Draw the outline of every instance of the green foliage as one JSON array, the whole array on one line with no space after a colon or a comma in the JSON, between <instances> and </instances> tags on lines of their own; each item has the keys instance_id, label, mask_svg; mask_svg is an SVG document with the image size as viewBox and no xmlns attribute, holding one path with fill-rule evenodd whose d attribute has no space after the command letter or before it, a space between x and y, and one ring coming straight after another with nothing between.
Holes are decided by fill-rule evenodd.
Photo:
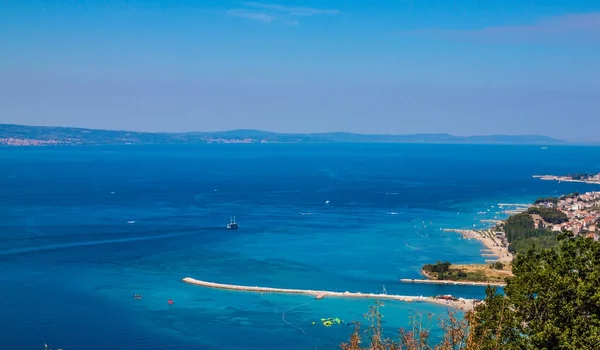
<instances>
[{"instance_id":1,"label":"green foliage","mask_svg":"<svg viewBox=\"0 0 600 350\"><path fill-rule=\"evenodd\" d=\"M510 242L509 249L512 253L525 253L532 248L540 249L554 246L556 243L556 236L554 232L541 228L536 230L533 219L529 213L525 212L511 216L506 221L504 228L509 244Z\"/></svg>"},{"instance_id":2,"label":"green foliage","mask_svg":"<svg viewBox=\"0 0 600 350\"><path fill-rule=\"evenodd\" d=\"M557 205L559 201L559 198L555 197L549 197L545 198L541 197L543 198L538 198L534 203L534 204L551 203L555 205Z\"/></svg>"},{"instance_id":3,"label":"green foliage","mask_svg":"<svg viewBox=\"0 0 600 350\"><path fill-rule=\"evenodd\" d=\"M560 224L568 221L568 218L566 214L559 210L554 208L536 207L532 207L528 209L528 214L536 214L541 216L544 221L549 223L556 224Z\"/></svg>"},{"instance_id":4,"label":"green foliage","mask_svg":"<svg viewBox=\"0 0 600 350\"><path fill-rule=\"evenodd\" d=\"M411 316L410 327L406 329L400 329L397 340L385 336L383 327L382 316L380 310L382 304L377 302L365 316L369 325L365 331L362 331L360 323L356 321L356 327L350 338L349 342L340 344L341 350L474 350L478 349L477 345L469 335L469 318L460 319L451 312L444 318L440 318L439 323L443 333L442 339L436 344L432 344L430 337L429 324L431 317L424 318L422 315Z\"/></svg>"},{"instance_id":5,"label":"green foliage","mask_svg":"<svg viewBox=\"0 0 600 350\"><path fill-rule=\"evenodd\" d=\"M450 269L451 263L449 262L441 262L439 261L435 264L427 264L423 266L423 270L426 272L431 273L444 273L449 271Z\"/></svg>"},{"instance_id":6,"label":"green foliage","mask_svg":"<svg viewBox=\"0 0 600 350\"><path fill-rule=\"evenodd\" d=\"M509 251L519 254L523 254L527 252L532 249L538 251L556 246L557 242L555 233L545 230L541 230L538 232L545 233L535 237L531 237L514 241L509 247Z\"/></svg>"},{"instance_id":7,"label":"green foliage","mask_svg":"<svg viewBox=\"0 0 600 350\"><path fill-rule=\"evenodd\" d=\"M491 269L502 270L504 268L504 264L503 263L498 261L499 262L492 263L490 266Z\"/></svg>"},{"instance_id":8,"label":"green foliage","mask_svg":"<svg viewBox=\"0 0 600 350\"><path fill-rule=\"evenodd\" d=\"M527 213L522 213L510 216L506 221L504 227L507 239L510 243L518 239L525 238L533 236L535 231L535 227L534 222L531 216Z\"/></svg>"},{"instance_id":9,"label":"green foliage","mask_svg":"<svg viewBox=\"0 0 600 350\"><path fill-rule=\"evenodd\" d=\"M486 282L486 276L482 273L478 271L474 272L466 272L459 269L451 268L451 263L447 262L439 262L439 261L435 264L425 264L422 268L428 275L439 280L451 280L455 281L458 280L463 281L482 282Z\"/></svg>"},{"instance_id":10,"label":"green foliage","mask_svg":"<svg viewBox=\"0 0 600 350\"><path fill-rule=\"evenodd\" d=\"M433 275L437 275L438 280L442 280L446 278L450 271L451 262L441 262L439 261L435 264L428 264L423 266L423 270L427 273Z\"/></svg>"},{"instance_id":11,"label":"green foliage","mask_svg":"<svg viewBox=\"0 0 600 350\"><path fill-rule=\"evenodd\" d=\"M477 307L473 333L482 350L498 349L498 343L502 344L501 349L522 349L559 350L600 349L600 244L592 240L581 237L574 238L562 233L559 238L559 245L557 249L545 249L538 252L531 250L526 254L517 255L513 263L514 277L509 279L505 290L505 295L498 294L494 288L488 288L485 303Z\"/></svg>"},{"instance_id":12,"label":"green foliage","mask_svg":"<svg viewBox=\"0 0 600 350\"><path fill-rule=\"evenodd\" d=\"M475 312L467 312L463 320L458 320L451 315L447 323L442 323L442 342L434 345L430 344L428 328L421 323L412 325L412 330L401 329L399 342L382 337L382 325L378 306L368 315L372 323L363 344L359 325L352 335L349 344L343 344L341 349L350 350L535 350L600 350L600 243L584 237L563 233L558 236L558 244L555 249L531 250L524 254L517 255L513 262L514 277L509 278L503 294L493 287L487 287L485 300L475 308Z\"/></svg>"},{"instance_id":13,"label":"green foliage","mask_svg":"<svg viewBox=\"0 0 600 350\"><path fill-rule=\"evenodd\" d=\"M560 199L562 200L570 198L575 198L579 196L579 193L577 192L576 192L566 195L561 196Z\"/></svg>"}]
</instances>

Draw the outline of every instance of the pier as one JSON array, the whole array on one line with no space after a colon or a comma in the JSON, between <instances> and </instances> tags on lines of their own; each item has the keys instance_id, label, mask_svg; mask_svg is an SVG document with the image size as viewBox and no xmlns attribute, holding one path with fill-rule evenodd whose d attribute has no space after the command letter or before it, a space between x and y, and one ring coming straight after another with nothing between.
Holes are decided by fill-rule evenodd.
<instances>
[{"instance_id":1,"label":"pier","mask_svg":"<svg viewBox=\"0 0 600 350\"><path fill-rule=\"evenodd\" d=\"M462 281L442 280L435 280L413 279L401 279L400 281L403 283L408 283L431 284L455 285L472 286L503 286L507 285L505 283L497 282L466 282Z\"/></svg>"},{"instance_id":2,"label":"pier","mask_svg":"<svg viewBox=\"0 0 600 350\"><path fill-rule=\"evenodd\" d=\"M516 210L506 210L502 212L505 214L513 215L522 213L526 211L526 209L518 209Z\"/></svg>"},{"instance_id":3,"label":"pier","mask_svg":"<svg viewBox=\"0 0 600 350\"><path fill-rule=\"evenodd\" d=\"M502 224L503 222L502 220L486 219L482 219L481 222L484 223L489 223Z\"/></svg>"},{"instance_id":4,"label":"pier","mask_svg":"<svg viewBox=\"0 0 600 350\"><path fill-rule=\"evenodd\" d=\"M433 297L415 296L406 296L387 294L363 293L358 292L352 293L347 291L343 292L339 292L316 290L295 289L273 288L269 287L247 286L217 283L199 280L190 277L186 277L181 281L185 283L210 288L237 291L264 293L290 294L314 296L317 300L325 297L354 298L372 299L381 300L393 300L407 302L427 302L459 309L464 310L471 310L473 305L473 300L469 299L461 299L457 301L441 300Z\"/></svg>"},{"instance_id":5,"label":"pier","mask_svg":"<svg viewBox=\"0 0 600 350\"><path fill-rule=\"evenodd\" d=\"M475 230L459 229L450 229L446 228L442 230L444 231L442 232L453 232L457 233L466 234L472 232L476 231Z\"/></svg>"}]
</instances>

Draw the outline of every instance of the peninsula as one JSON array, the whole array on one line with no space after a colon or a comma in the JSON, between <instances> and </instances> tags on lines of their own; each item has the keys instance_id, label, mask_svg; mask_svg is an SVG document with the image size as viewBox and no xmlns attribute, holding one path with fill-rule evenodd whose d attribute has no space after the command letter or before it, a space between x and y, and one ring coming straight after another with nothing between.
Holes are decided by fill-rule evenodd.
<instances>
[{"instance_id":1,"label":"peninsula","mask_svg":"<svg viewBox=\"0 0 600 350\"><path fill-rule=\"evenodd\" d=\"M323 133L279 133L255 130L236 130L213 132L187 132L179 133L147 132L116 130L103 130L66 127L32 126L8 124L0 124L0 145L11 146L46 146L69 145L156 145L179 144L234 143L433 143L456 144L525 144L534 145L565 144L564 141L548 137L535 135L517 135L457 136L446 134L409 134L405 135L381 134L359 134L339 132Z\"/></svg>"},{"instance_id":2,"label":"peninsula","mask_svg":"<svg viewBox=\"0 0 600 350\"><path fill-rule=\"evenodd\" d=\"M600 174L590 174L584 173L582 174L577 174L561 176L549 175L534 175L533 178L538 178L542 180L556 181L563 182L577 182L595 184L600 184Z\"/></svg>"}]
</instances>

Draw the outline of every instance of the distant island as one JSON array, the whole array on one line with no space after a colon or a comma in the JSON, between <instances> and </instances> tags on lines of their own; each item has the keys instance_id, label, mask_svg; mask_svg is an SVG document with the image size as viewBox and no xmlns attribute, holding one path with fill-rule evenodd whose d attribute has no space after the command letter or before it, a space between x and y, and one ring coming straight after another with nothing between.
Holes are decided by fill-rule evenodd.
<instances>
[{"instance_id":1,"label":"distant island","mask_svg":"<svg viewBox=\"0 0 600 350\"><path fill-rule=\"evenodd\" d=\"M594 184L600 184L600 174L590 174L584 173L582 174L577 174L561 176L549 175L534 175L533 178L538 178L542 180L560 181L569 182L578 182Z\"/></svg>"},{"instance_id":2,"label":"distant island","mask_svg":"<svg viewBox=\"0 0 600 350\"><path fill-rule=\"evenodd\" d=\"M41 146L64 145L140 145L227 143L434 143L457 144L504 144L549 145L566 144L565 141L543 136L527 135L456 136L448 134L413 134L401 135L369 134L358 134L338 132L330 133L311 133L305 134L295 133L278 133L254 130L237 130L213 132L159 133L116 130L102 130L66 127L32 126L9 124L0 124L0 146Z\"/></svg>"}]
</instances>

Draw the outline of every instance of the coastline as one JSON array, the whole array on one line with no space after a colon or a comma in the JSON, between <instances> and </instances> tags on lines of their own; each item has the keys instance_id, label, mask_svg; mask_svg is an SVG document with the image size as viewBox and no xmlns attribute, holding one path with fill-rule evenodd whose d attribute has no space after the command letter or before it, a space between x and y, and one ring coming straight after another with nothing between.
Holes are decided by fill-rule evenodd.
<instances>
[{"instance_id":1,"label":"coastline","mask_svg":"<svg viewBox=\"0 0 600 350\"><path fill-rule=\"evenodd\" d=\"M502 287L506 286L506 282L490 281L484 281L486 282L478 281L468 281L446 280L448 279L440 280L436 279L432 276L422 269L420 273L428 279L410 279L406 278L399 280L403 283L431 284L457 285L472 286L485 286L483 287L492 286L497 286Z\"/></svg>"},{"instance_id":2,"label":"coastline","mask_svg":"<svg viewBox=\"0 0 600 350\"><path fill-rule=\"evenodd\" d=\"M485 258L488 257L494 257L497 259L485 259L486 264L500 263L509 266L509 273L506 277L513 275L510 269L514 256L508 249L507 242L500 239L494 230L495 226L487 229L443 229L444 232L453 232L461 234L462 237L469 240L472 239L476 240L482 244L484 248L480 250L480 255ZM421 274L428 279L412 279L404 278L399 280L403 283L439 284L448 285L483 286L492 286L505 287L506 283L493 280L483 281L453 280L447 279L439 280L430 275L421 268ZM509 206L519 208L515 211L520 213L522 208L528 208L533 204L507 204L499 203L498 207L505 207ZM468 264L471 266L463 265L462 270L485 265L481 264ZM497 224L503 224L505 220L487 220L487 222ZM487 270L481 271L488 279L492 279L488 274Z\"/></svg>"},{"instance_id":3,"label":"coastline","mask_svg":"<svg viewBox=\"0 0 600 350\"><path fill-rule=\"evenodd\" d=\"M471 311L476 300L468 299L448 300L438 299L434 297L414 296L408 296L385 294L363 293L358 292L354 293L348 292L338 292L318 290L292 289L265 287L236 285L211 282L199 280L190 277L182 278L182 282L189 284L208 288L261 293L293 294L314 296L318 300L325 297L346 298L361 298L381 300L391 300L407 302L426 302L449 307L465 311Z\"/></svg>"},{"instance_id":4,"label":"coastline","mask_svg":"<svg viewBox=\"0 0 600 350\"><path fill-rule=\"evenodd\" d=\"M444 280L422 279L401 279L400 281L403 283L429 284L457 285L470 286L481 286L485 287L490 286L495 286L502 287L506 286L506 283L494 282L472 282L464 281Z\"/></svg>"},{"instance_id":5,"label":"coastline","mask_svg":"<svg viewBox=\"0 0 600 350\"><path fill-rule=\"evenodd\" d=\"M491 229L485 230L456 229L455 229L444 229L445 232L453 232L460 233L464 239L474 239L482 243L485 247L482 251L482 256L486 257L486 255L490 254L496 257L496 260L488 259L485 260L486 263L500 262L509 263L513 261L513 256L503 244L498 242L498 238L493 238L494 234Z\"/></svg>"},{"instance_id":6,"label":"coastline","mask_svg":"<svg viewBox=\"0 0 600 350\"><path fill-rule=\"evenodd\" d=\"M571 182L573 182L600 185L600 180L592 179L576 180L571 178L567 176L545 175L534 175L531 177L547 181Z\"/></svg>"}]
</instances>

